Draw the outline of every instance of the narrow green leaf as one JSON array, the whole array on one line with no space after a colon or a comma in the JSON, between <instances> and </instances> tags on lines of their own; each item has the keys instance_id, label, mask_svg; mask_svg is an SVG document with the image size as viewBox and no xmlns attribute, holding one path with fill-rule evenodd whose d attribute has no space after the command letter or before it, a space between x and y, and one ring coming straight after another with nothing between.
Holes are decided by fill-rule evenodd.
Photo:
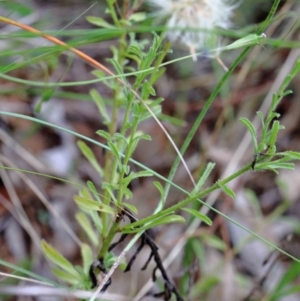
<instances>
[{"instance_id":1,"label":"narrow green leaf","mask_svg":"<svg viewBox=\"0 0 300 301\"><path fill-rule=\"evenodd\" d=\"M77 204L78 205L84 208L92 210L97 211L105 212L109 214L114 214L114 209L102 203L100 203L91 199L88 199L84 197L78 196L74 196L74 199Z\"/></svg>"},{"instance_id":2,"label":"narrow green leaf","mask_svg":"<svg viewBox=\"0 0 300 301\"><path fill-rule=\"evenodd\" d=\"M123 193L124 191L124 195L127 200L130 199L134 198L133 197L133 195L130 189L126 188L124 188Z\"/></svg>"},{"instance_id":3,"label":"narrow green leaf","mask_svg":"<svg viewBox=\"0 0 300 301\"><path fill-rule=\"evenodd\" d=\"M98 193L96 188L93 182L91 181L87 181L87 185L89 189L93 192L93 194L97 201L101 203L101 201L99 193Z\"/></svg>"},{"instance_id":4,"label":"narrow green leaf","mask_svg":"<svg viewBox=\"0 0 300 301\"><path fill-rule=\"evenodd\" d=\"M280 128L280 124L278 120L275 120L272 125L272 127L270 131L270 136L268 142L269 149L271 149L271 153L274 154L276 151L275 143L276 143L278 132Z\"/></svg>"},{"instance_id":5,"label":"narrow green leaf","mask_svg":"<svg viewBox=\"0 0 300 301\"><path fill-rule=\"evenodd\" d=\"M250 133L253 141L254 147L254 153L257 153L257 148L258 150L257 143L257 138L256 131L253 125L252 124L249 119L245 118L240 118L240 121L246 126Z\"/></svg>"},{"instance_id":6,"label":"narrow green leaf","mask_svg":"<svg viewBox=\"0 0 300 301\"><path fill-rule=\"evenodd\" d=\"M118 75L120 75L120 79L122 80L125 85L124 88L126 93L126 95L128 91L126 82L126 78L125 76L121 76L124 74L123 69L122 67L116 59L110 59L109 61L112 63L114 67L117 72Z\"/></svg>"},{"instance_id":7,"label":"narrow green leaf","mask_svg":"<svg viewBox=\"0 0 300 301\"><path fill-rule=\"evenodd\" d=\"M74 276L63 270L59 268L55 267L52 269L53 274L59 279L72 285L78 285L81 281L75 278L74 277Z\"/></svg>"},{"instance_id":8,"label":"narrow green leaf","mask_svg":"<svg viewBox=\"0 0 300 301\"><path fill-rule=\"evenodd\" d=\"M134 140L138 139L136 140L144 139L142 140L146 140L151 141L152 139L153 138L149 135L141 133L143 132L138 131L135 133Z\"/></svg>"},{"instance_id":9,"label":"narrow green leaf","mask_svg":"<svg viewBox=\"0 0 300 301\"><path fill-rule=\"evenodd\" d=\"M98 211L98 209L100 205L100 203L98 202L83 196L79 196L75 195L74 197L74 201L75 201L77 205L88 209Z\"/></svg>"},{"instance_id":10,"label":"narrow green leaf","mask_svg":"<svg viewBox=\"0 0 300 301\"><path fill-rule=\"evenodd\" d=\"M135 45L130 45L128 49L128 52L131 53L135 54L140 60L143 58L143 54L139 47L138 47Z\"/></svg>"},{"instance_id":11,"label":"narrow green leaf","mask_svg":"<svg viewBox=\"0 0 300 301\"><path fill-rule=\"evenodd\" d=\"M133 116L137 117L139 116L142 109L142 108L139 103L135 102L132 107L132 112Z\"/></svg>"},{"instance_id":12,"label":"narrow green leaf","mask_svg":"<svg viewBox=\"0 0 300 301\"><path fill-rule=\"evenodd\" d=\"M91 265L93 261L93 253L89 245L88 245L84 243L81 246L81 254L83 262L83 268L85 275L89 275L89 270Z\"/></svg>"},{"instance_id":13,"label":"narrow green leaf","mask_svg":"<svg viewBox=\"0 0 300 301\"><path fill-rule=\"evenodd\" d=\"M275 112L270 112L270 115L269 113L267 119L266 124L270 124L271 121L275 119L280 117L280 114ZM275 108L276 110L276 107Z\"/></svg>"},{"instance_id":14,"label":"narrow green leaf","mask_svg":"<svg viewBox=\"0 0 300 301\"><path fill-rule=\"evenodd\" d=\"M115 185L104 182L102 186L102 189L106 190L109 194L112 200L115 204L117 204L117 200L113 192L116 188L115 189Z\"/></svg>"},{"instance_id":15,"label":"narrow green leaf","mask_svg":"<svg viewBox=\"0 0 300 301\"><path fill-rule=\"evenodd\" d=\"M136 22L140 22L145 20L147 16L145 12L137 12L139 13L134 13L130 15L129 20L130 21Z\"/></svg>"},{"instance_id":16,"label":"narrow green leaf","mask_svg":"<svg viewBox=\"0 0 300 301\"><path fill-rule=\"evenodd\" d=\"M151 110L152 112L155 116L159 116L161 114L162 110L162 109L161 105L157 105L155 106L151 106ZM142 121L143 121L152 117L152 116L148 111L146 112L141 115L140 114L139 120Z\"/></svg>"},{"instance_id":17,"label":"narrow green leaf","mask_svg":"<svg viewBox=\"0 0 300 301\"><path fill-rule=\"evenodd\" d=\"M128 121L127 121L124 126L124 130L127 130L131 128L132 126L132 122Z\"/></svg>"},{"instance_id":18,"label":"narrow green leaf","mask_svg":"<svg viewBox=\"0 0 300 301\"><path fill-rule=\"evenodd\" d=\"M213 163L209 162L206 167L199 180L196 185L191 194L195 194L199 192L202 187L210 174L213 169L215 165L215 163Z\"/></svg>"},{"instance_id":19,"label":"narrow green leaf","mask_svg":"<svg viewBox=\"0 0 300 301\"><path fill-rule=\"evenodd\" d=\"M98 91L96 89L92 89L90 92L90 94L92 98L97 106L100 113L103 118L103 122L104 124L108 124L112 121L111 120L107 112L104 100L103 99L100 95Z\"/></svg>"},{"instance_id":20,"label":"narrow green leaf","mask_svg":"<svg viewBox=\"0 0 300 301\"><path fill-rule=\"evenodd\" d=\"M212 222L210 218L205 215L194 209L188 208L180 208L183 210L191 214L192 215L196 218L201 220L207 224L207 225L211 226L212 224Z\"/></svg>"},{"instance_id":21,"label":"narrow green leaf","mask_svg":"<svg viewBox=\"0 0 300 301\"><path fill-rule=\"evenodd\" d=\"M160 68L160 69L156 71L153 75L151 82L151 83L155 83L166 71L166 68Z\"/></svg>"},{"instance_id":22,"label":"narrow green leaf","mask_svg":"<svg viewBox=\"0 0 300 301\"><path fill-rule=\"evenodd\" d=\"M87 216L82 212L78 212L75 216L75 217L77 221L80 225L87 235L89 239L90 239L94 246L98 246L99 241L97 236L91 223Z\"/></svg>"},{"instance_id":23,"label":"narrow green leaf","mask_svg":"<svg viewBox=\"0 0 300 301\"><path fill-rule=\"evenodd\" d=\"M79 193L80 196L88 199L93 199L92 194L91 196L90 191L84 188L80 190Z\"/></svg>"},{"instance_id":24,"label":"narrow green leaf","mask_svg":"<svg viewBox=\"0 0 300 301\"><path fill-rule=\"evenodd\" d=\"M103 176L103 171L98 162L92 150L88 147L86 143L82 141L78 141L78 145L81 151L86 158L95 169L100 175L101 176Z\"/></svg>"},{"instance_id":25,"label":"narrow green leaf","mask_svg":"<svg viewBox=\"0 0 300 301\"><path fill-rule=\"evenodd\" d=\"M235 198L235 194L233 190L228 187L227 185L223 185L219 180L217 184L218 184L218 185L224 193L233 199Z\"/></svg>"},{"instance_id":26,"label":"narrow green leaf","mask_svg":"<svg viewBox=\"0 0 300 301\"><path fill-rule=\"evenodd\" d=\"M39 101L38 102L35 106L35 111L36 113L40 113L43 103L49 101L49 100L53 95L55 91L55 89L51 88L53 89L48 89L44 90Z\"/></svg>"},{"instance_id":27,"label":"narrow green leaf","mask_svg":"<svg viewBox=\"0 0 300 301\"><path fill-rule=\"evenodd\" d=\"M262 155L259 154L261 153L268 149L268 148L267 144L263 141L261 139L261 143L260 141L258 148L258 152L255 154L253 155L257 158L258 158Z\"/></svg>"},{"instance_id":28,"label":"narrow green leaf","mask_svg":"<svg viewBox=\"0 0 300 301\"><path fill-rule=\"evenodd\" d=\"M135 173L136 172L132 172L125 178L124 178L122 182L127 186L133 179L136 179L142 177L149 177L153 176L153 173L150 171L142 171Z\"/></svg>"},{"instance_id":29,"label":"narrow green leaf","mask_svg":"<svg viewBox=\"0 0 300 301\"><path fill-rule=\"evenodd\" d=\"M300 265L298 262L294 262L288 269L284 274L281 279L277 285L275 290L273 294L274 296L275 297L276 297L277 294L277 298L271 298L270 301L280 300L280 297L283 297L287 295L288 294L283 294L288 292L288 288L290 288L291 284L295 280L297 279L300 272ZM298 284L296 291L298 291L300 288L300 287Z\"/></svg>"},{"instance_id":30,"label":"narrow green leaf","mask_svg":"<svg viewBox=\"0 0 300 301\"><path fill-rule=\"evenodd\" d=\"M97 211L93 211L89 210L89 212L88 212L91 217L92 221L93 221L93 225L95 226L99 233L100 234L102 233L103 227L101 219L98 212Z\"/></svg>"},{"instance_id":31,"label":"narrow green leaf","mask_svg":"<svg viewBox=\"0 0 300 301\"><path fill-rule=\"evenodd\" d=\"M291 94L293 94L293 91L291 90L287 90L283 92L281 96L282 98Z\"/></svg>"},{"instance_id":32,"label":"narrow green leaf","mask_svg":"<svg viewBox=\"0 0 300 301\"><path fill-rule=\"evenodd\" d=\"M123 170L126 176L127 175L130 173L130 166L128 165L122 165Z\"/></svg>"},{"instance_id":33,"label":"narrow green leaf","mask_svg":"<svg viewBox=\"0 0 300 301\"><path fill-rule=\"evenodd\" d=\"M163 114L160 115L160 119L162 122L166 122L171 124L177 127L183 127L187 125L187 122L179 118L170 116Z\"/></svg>"},{"instance_id":34,"label":"narrow green leaf","mask_svg":"<svg viewBox=\"0 0 300 301\"><path fill-rule=\"evenodd\" d=\"M110 142L108 142L108 144L110 148L118 162L118 164L121 164L121 160L118 149L117 148L114 143Z\"/></svg>"},{"instance_id":35,"label":"narrow green leaf","mask_svg":"<svg viewBox=\"0 0 300 301\"><path fill-rule=\"evenodd\" d=\"M160 182L156 181L153 182L153 183L155 187L159 190L161 198L161 200L163 200L165 195L164 189Z\"/></svg>"},{"instance_id":36,"label":"narrow green leaf","mask_svg":"<svg viewBox=\"0 0 300 301\"><path fill-rule=\"evenodd\" d=\"M205 235L205 237L203 237L203 240L210 246L221 251L225 251L227 246L226 245L223 240L222 240L218 237L214 235Z\"/></svg>"},{"instance_id":37,"label":"narrow green leaf","mask_svg":"<svg viewBox=\"0 0 300 301\"><path fill-rule=\"evenodd\" d=\"M106 139L108 141L112 140L111 139L111 135L106 131L102 130L99 130L95 133L102 137Z\"/></svg>"},{"instance_id":38,"label":"narrow green leaf","mask_svg":"<svg viewBox=\"0 0 300 301\"><path fill-rule=\"evenodd\" d=\"M142 86L142 89L141 96L143 99L147 99L149 96L149 94L153 96L157 96L156 95L155 89L152 86L148 81L145 81Z\"/></svg>"},{"instance_id":39,"label":"narrow green leaf","mask_svg":"<svg viewBox=\"0 0 300 301\"><path fill-rule=\"evenodd\" d=\"M269 164L269 168L279 169L283 169L294 170L295 168L295 164L291 163L275 163L271 162L273 163Z\"/></svg>"},{"instance_id":40,"label":"narrow green leaf","mask_svg":"<svg viewBox=\"0 0 300 301\"><path fill-rule=\"evenodd\" d=\"M117 28L113 25L109 23L103 19L99 17L89 16L85 18L87 19L86 20L90 23L97 26L110 29L115 29Z\"/></svg>"},{"instance_id":41,"label":"narrow green leaf","mask_svg":"<svg viewBox=\"0 0 300 301\"><path fill-rule=\"evenodd\" d=\"M131 156L135 150L137 146L139 141L138 139L134 139L133 142L132 140L127 151L128 152L128 156L131 157Z\"/></svg>"},{"instance_id":42,"label":"narrow green leaf","mask_svg":"<svg viewBox=\"0 0 300 301\"><path fill-rule=\"evenodd\" d=\"M262 131L263 130L265 126L263 113L259 111L257 112L256 112L261 122L262 127Z\"/></svg>"},{"instance_id":43,"label":"narrow green leaf","mask_svg":"<svg viewBox=\"0 0 300 301\"><path fill-rule=\"evenodd\" d=\"M185 221L185 220L182 216L173 214L175 215L170 215L164 216L160 218L156 219L153 221L149 223L150 225L148 226L153 227L165 224L174 223L184 223Z\"/></svg>"},{"instance_id":44,"label":"narrow green leaf","mask_svg":"<svg viewBox=\"0 0 300 301\"><path fill-rule=\"evenodd\" d=\"M198 295L196 296L204 295L204 296L208 293L206 292L211 292L221 281L219 277L215 276L209 276L207 275L206 277L202 277L202 279L193 286L193 295Z\"/></svg>"},{"instance_id":45,"label":"narrow green leaf","mask_svg":"<svg viewBox=\"0 0 300 301\"><path fill-rule=\"evenodd\" d=\"M15 5L16 3L9 1L1 0L2 3L1 6L3 5L3 9L10 11L13 9L14 13L20 17L23 17L31 15L32 17L32 15L35 11L33 6L29 5L28 1L23 3L21 2L17 4L19 5Z\"/></svg>"},{"instance_id":46,"label":"narrow green leaf","mask_svg":"<svg viewBox=\"0 0 300 301\"><path fill-rule=\"evenodd\" d=\"M123 135L120 133L115 133L113 137L114 141L115 141L119 140L123 142L124 144L123 148L127 147L128 143L128 140L130 139L128 139Z\"/></svg>"},{"instance_id":47,"label":"narrow green leaf","mask_svg":"<svg viewBox=\"0 0 300 301\"><path fill-rule=\"evenodd\" d=\"M153 176L153 172L152 171L144 170L146 171L141 171L136 173L132 173L129 175L134 174L132 175L134 178L145 177L149 177Z\"/></svg>"},{"instance_id":48,"label":"narrow green leaf","mask_svg":"<svg viewBox=\"0 0 300 301\"><path fill-rule=\"evenodd\" d=\"M134 205L123 202L122 205L128 209L135 214L138 214L138 210L137 209Z\"/></svg>"},{"instance_id":49,"label":"narrow green leaf","mask_svg":"<svg viewBox=\"0 0 300 301\"><path fill-rule=\"evenodd\" d=\"M105 78L106 76L105 72L101 70L97 69L98 70L94 70L90 72L97 77L99 77L101 79Z\"/></svg>"},{"instance_id":50,"label":"narrow green leaf","mask_svg":"<svg viewBox=\"0 0 300 301\"><path fill-rule=\"evenodd\" d=\"M239 48L252 46L262 43L266 37L266 36L264 33L260 35L254 34L250 34L246 36L235 41L229 45L223 48L226 50L230 50L237 49Z\"/></svg>"},{"instance_id":51,"label":"narrow green leaf","mask_svg":"<svg viewBox=\"0 0 300 301\"><path fill-rule=\"evenodd\" d=\"M278 162L264 162L256 165L255 169L258 170L269 169L273 171L277 169L283 169L294 170L295 166L293 163Z\"/></svg>"},{"instance_id":52,"label":"narrow green leaf","mask_svg":"<svg viewBox=\"0 0 300 301\"><path fill-rule=\"evenodd\" d=\"M111 5L109 6L113 6L115 4L116 0L108 0L108 3ZM107 11L111 11L109 9ZM106 11L104 12L106 13Z\"/></svg>"},{"instance_id":53,"label":"narrow green leaf","mask_svg":"<svg viewBox=\"0 0 300 301\"><path fill-rule=\"evenodd\" d=\"M71 263L65 258L57 251L53 248L44 240L42 240L41 245L43 252L47 258L62 269L69 273L70 274L75 278L78 280L82 279Z\"/></svg>"},{"instance_id":54,"label":"narrow green leaf","mask_svg":"<svg viewBox=\"0 0 300 301\"><path fill-rule=\"evenodd\" d=\"M178 215L166 215L168 216L163 216L154 220L150 222L146 225L142 227L138 228L130 228L130 225L123 227L121 230L122 233L136 233L140 231L144 231L153 227L171 223L184 223L185 221L186 220L182 217Z\"/></svg>"},{"instance_id":55,"label":"narrow green leaf","mask_svg":"<svg viewBox=\"0 0 300 301\"><path fill-rule=\"evenodd\" d=\"M285 156L290 157L291 160L300 160L300 152L290 151L284 151L286 152L277 153L277 155Z\"/></svg>"}]
</instances>

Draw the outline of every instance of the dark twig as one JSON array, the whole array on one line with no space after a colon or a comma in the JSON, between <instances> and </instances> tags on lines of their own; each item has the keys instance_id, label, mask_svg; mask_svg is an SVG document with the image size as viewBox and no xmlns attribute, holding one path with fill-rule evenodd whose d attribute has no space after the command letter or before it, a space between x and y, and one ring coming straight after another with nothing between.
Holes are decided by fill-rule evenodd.
<instances>
[{"instance_id":1,"label":"dark twig","mask_svg":"<svg viewBox=\"0 0 300 301\"><path fill-rule=\"evenodd\" d=\"M132 265L138 255L145 245L145 240L143 236L141 238L141 242L139 246L132 257L131 258L127 265L126 269L123 271L126 272L130 271Z\"/></svg>"},{"instance_id":2,"label":"dark twig","mask_svg":"<svg viewBox=\"0 0 300 301\"><path fill-rule=\"evenodd\" d=\"M89 272L89 276L92 284L92 287L90 288L95 288L98 284L96 273L98 274L95 269L99 269L99 271L106 275L107 274L107 270L104 263L103 259L99 259L97 260L96 260L91 264ZM107 288L111 285L111 278L109 278L109 279L106 283L101 290L101 292L105 292Z\"/></svg>"},{"instance_id":3,"label":"dark twig","mask_svg":"<svg viewBox=\"0 0 300 301\"><path fill-rule=\"evenodd\" d=\"M142 240L144 241L143 246L146 244L150 247L151 250L150 259L153 258L157 266L156 267L153 272L153 281L155 281L156 277L155 278L155 273L157 269L160 270L163 280L164 278L165 284L165 288L164 292L154 295L156 297L161 296L159 297L163 297L165 301L166 301L170 300L172 292L176 296L176 300L179 301L184 301L182 297L180 295L172 281L169 278L163 265L160 257L158 252L158 248L155 243L148 231L146 230L142 235ZM132 223L137 221L137 220L129 211L124 209L123 214L128 217L131 222ZM131 265L136 258L137 254L142 250L138 248L139 251L134 253L134 260L132 260ZM149 258L146 263L147 266L149 262Z\"/></svg>"},{"instance_id":4,"label":"dark twig","mask_svg":"<svg viewBox=\"0 0 300 301\"><path fill-rule=\"evenodd\" d=\"M120 238L117 242L113 243L110 245L108 250L109 252L113 250L117 245L124 241L128 234L122 234Z\"/></svg>"},{"instance_id":5,"label":"dark twig","mask_svg":"<svg viewBox=\"0 0 300 301\"><path fill-rule=\"evenodd\" d=\"M153 257L155 255L151 252L149 257L145 264L141 269L142 270L146 270L148 266L148 265Z\"/></svg>"}]
</instances>

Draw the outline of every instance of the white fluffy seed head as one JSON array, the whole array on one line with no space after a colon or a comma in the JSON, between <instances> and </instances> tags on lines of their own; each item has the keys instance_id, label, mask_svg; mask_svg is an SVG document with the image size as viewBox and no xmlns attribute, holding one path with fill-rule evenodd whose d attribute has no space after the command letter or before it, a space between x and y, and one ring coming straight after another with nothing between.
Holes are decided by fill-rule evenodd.
<instances>
[{"instance_id":1,"label":"white fluffy seed head","mask_svg":"<svg viewBox=\"0 0 300 301\"><path fill-rule=\"evenodd\" d=\"M168 39L172 42L176 42L189 48L192 52L196 49L206 49L211 47L212 41L216 41L215 36L211 31L218 27L226 29L226 28L230 27L230 19L232 12L236 5L232 5L234 0L147 0L148 4L155 10L158 17L167 19L166 25L168 29L167 34Z\"/></svg>"}]
</instances>

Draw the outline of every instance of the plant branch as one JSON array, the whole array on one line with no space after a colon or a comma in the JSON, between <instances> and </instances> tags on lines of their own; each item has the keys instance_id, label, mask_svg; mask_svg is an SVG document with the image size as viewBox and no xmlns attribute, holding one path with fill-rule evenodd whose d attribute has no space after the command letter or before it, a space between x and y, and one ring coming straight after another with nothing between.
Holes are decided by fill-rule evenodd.
<instances>
[{"instance_id":1,"label":"plant branch","mask_svg":"<svg viewBox=\"0 0 300 301\"><path fill-rule=\"evenodd\" d=\"M242 168L227 178L219 181L210 187L206 189L201 192L188 196L187 198L180 202L170 207L155 214L149 216L131 224L130 225L130 230L131 229L132 229L143 226L149 222L150 222L160 217L165 216L182 208L190 203L194 201L202 198L215 190L220 188L220 186L225 185L234 179L240 176L246 172L250 170L251 170L252 162L246 165ZM121 233L122 232L126 233L126 228L128 229L129 227L125 226L121 228ZM206 203L201 201L204 206L208 206L207 205Z\"/></svg>"}]
</instances>

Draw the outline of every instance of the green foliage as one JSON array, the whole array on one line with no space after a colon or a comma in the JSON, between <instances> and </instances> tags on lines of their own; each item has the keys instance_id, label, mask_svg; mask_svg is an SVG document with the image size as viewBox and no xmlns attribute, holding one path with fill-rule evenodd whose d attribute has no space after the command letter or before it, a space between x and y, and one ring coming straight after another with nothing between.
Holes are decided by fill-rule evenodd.
<instances>
[{"instance_id":1,"label":"green foliage","mask_svg":"<svg viewBox=\"0 0 300 301\"><path fill-rule=\"evenodd\" d=\"M82 141L80 141L79 140L78 145L81 151L86 158L90 163L102 177L103 174L103 171L98 162L93 152L88 146L87 144Z\"/></svg>"},{"instance_id":2,"label":"green foliage","mask_svg":"<svg viewBox=\"0 0 300 301\"><path fill-rule=\"evenodd\" d=\"M90 94L92 98L96 104L101 115L103 119L103 123L106 124L106 125L111 123L111 120L107 111L104 100L103 99L100 94L99 94L97 90L93 89L90 92ZM105 137L108 141L109 137L110 136L106 137L108 136Z\"/></svg>"},{"instance_id":3,"label":"green foliage","mask_svg":"<svg viewBox=\"0 0 300 301\"><path fill-rule=\"evenodd\" d=\"M280 114L276 113L276 109L283 97L291 93L291 91L286 89L292 79L300 72L300 60L298 59L291 72L283 81L277 93L273 95L272 102L266 117L264 118L262 112L257 112L261 123L261 137L258 142L257 133L253 124L246 118L241 118L240 120L247 128L252 138L254 151L254 161L251 167L256 170L270 170L276 173L278 173L277 169L294 169L294 164L289 162L295 160L299 160L300 156L300 153L287 151L285 152L276 152L276 143L279 130L284 130L284 126L280 124L279 118Z\"/></svg>"},{"instance_id":4,"label":"green foliage","mask_svg":"<svg viewBox=\"0 0 300 301\"><path fill-rule=\"evenodd\" d=\"M212 223L211 219L206 216L207 215L202 214L198 211L190 208L183 208L181 209L189 213L196 218L197 218L203 221L208 225L211 226L212 224Z\"/></svg>"},{"instance_id":5,"label":"green foliage","mask_svg":"<svg viewBox=\"0 0 300 301\"><path fill-rule=\"evenodd\" d=\"M87 236L93 244L93 245L98 246L99 241L97 236L91 223L89 219L86 214L82 212L78 212L75 216L75 217L77 221L80 225L86 234Z\"/></svg>"},{"instance_id":6,"label":"green foliage","mask_svg":"<svg viewBox=\"0 0 300 301\"><path fill-rule=\"evenodd\" d=\"M102 203L100 203L91 199L79 196L74 196L74 199L77 204L82 207L87 209L97 211L101 211L110 214L114 214L114 209Z\"/></svg>"},{"instance_id":7,"label":"green foliage","mask_svg":"<svg viewBox=\"0 0 300 301\"><path fill-rule=\"evenodd\" d=\"M210 162L207 166L203 173L196 184L194 189L192 193L191 194L191 195L195 194L194 195L199 192L209 176L215 166L215 164Z\"/></svg>"},{"instance_id":8,"label":"green foliage","mask_svg":"<svg viewBox=\"0 0 300 301\"><path fill-rule=\"evenodd\" d=\"M85 275L88 275L89 273L90 267L93 261L93 254L92 250L88 244L82 244L81 247L81 254L83 261L83 270Z\"/></svg>"},{"instance_id":9,"label":"green foliage","mask_svg":"<svg viewBox=\"0 0 300 301\"><path fill-rule=\"evenodd\" d=\"M42 241L41 244L42 249L44 253L47 258L61 269L62 270L55 269L55 271L63 277L64 277L64 280L69 279L75 284L80 282L81 280L81 276L78 272L69 261L65 258L57 251L44 241ZM57 272L60 271L62 272Z\"/></svg>"},{"instance_id":10,"label":"green foliage","mask_svg":"<svg viewBox=\"0 0 300 301\"><path fill-rule=\"evenodd\" d=\"M280 280L276 287L272 293L268 298L268 301L275 301L279 300L284 297L298 292L300 291L300 286L294 283L299 277L300 268L300 264L298 262L294 262L288 269L284 274Z\"/></svg>"},{"instance_id":11,"label":"green foliage","mask_svg":"<svg viewBox=\"0 0 300 301\"><path fill-rule=\"evenodd\" d=\"M106 21L102 18L98 17L89 16L86 18L88 22L99 27L101 27L111 29L115 29L116 27Z\"/></svg>"},{"instance_id":12,"label":"green foliage","mask_svg":"<svg viewBox=\"0 0 300 301\"><path fill-rule=\"evenodd\" d=\"M81 244L80 249L82 260L82 267L76 267L46 242L42 240L41 247L46 258L54 264L53 273L60 279L71 285L86 289L90 289L89 269L94 259L103 258L106 270L112 267L118 258L109 248L119 234L139 234L152 228L174 223L185 223L185 219L176 213L183 211L189 214L192 220L197 220L211 226L214 221L197 209L206 207L229 220L231 219L203 201L206 196L218 189L231 198L235 199L235 193L227 184L252 169L256 171L268 170L278 173L280 169L294 169L294 161L300 159L300 153L293 151L278 152L276 146L278 135L285 127L280 124L279 115L276 111L281 99L292 92L287 89L293 79L300 71L300 59L296 63L289 76L285 78L279 89L273 96L271 105L266 116L261 112L256 112L261 122L259 131L249 119L243 117L240 120L252 137L254 160L233 174L210 185L208 181L216 163L208 163L206 167L200 169L200 176L189 193L180 188L187 196L169 208L164 208L171 184L178 189L172 180L182 158L176 158L168 179L159 177L166 182L165 188L159 181L152 181L160 196L160 201L155 212L144 218L128 224L121 224L124 211L130 214L138 215L138 208L131 203L132 195L131 187L134 181L147 177L153 178L160 175L140 164L137 169L132 169L133 155L141 139L151 141L151 137L138 130L140 124L151 117L162 119L162 98L158 96L155 85L166 71L166 65L185 58L178 59L164 63L167 54L171 52L169 43L164 41L164 35L153 31L149 36L137 35L143 27L135 28L139 23L145 21L147 15L143 12L136 12L138 1L126 1L132 13L128 15L122 13L115 0L107 0L106 18L90 16L86 20L99 28L94 31L85 32L84 38L78 36L78 32L74 32L74 38L70 39L69 45L77 46L98 41L107 40L117 37L119 42L111 47L112 58L105 60L110 69L109 76L101 70L95 70L91 72L96 78L90 81L62 83L52 83L47 80L39 82L16 78L5 73L22 67L45 63L47 72L58 65L58 55L67 49L61 46L42 47L23 54L27 58L22 62L15 61L0 68L2 78L35 88L33 92L42 95L36 107L37 113L44 103L57 95L68 92L57 91L57 87L84 85L101 82L112 91L110 97L102 95L95 89L91 89L89 95L72 95L95 103L105 128L97 131L104 144L91 139L88 141L106 149L103 167L90 146L83 140L87 137L81 137L78 146L82 154L99 175L99 182L88 181L73 198L78 208L75 218L88 242ZM245 57L252 46L264 44L277 45L281 40L274 41L267 39L263 32L271 22L279 2L275 1L269 15L256 34L246 34L221 49L228 51L239 49L245 49L234 62L229 71L225 74L208 99L187 136L179 153L183 156L215 98L231 75L233 70ZM206 253L202 242L222 252L226 252L226 245L219 237L212 235L202 235L200 239L190 239L186 252L201 262ZM271 295L270 300L274 301L299 289L288 285L294 280L299 271L299 265L295 264L281 280L277 287ZM211 290L220 282L218 277L208 275L194 284L190 295L206 298ZM21 5L15 11L20 15L25 16L31 12L27 6ZM2 56L23 55L22 49L12 52L4 51ZM120 269L124 270L127 264L121 260ZM186 276L182 286L187 288ZM289 47L300 47L298 43ZM4 3L8 7L12 4ZM192 264L191 260L185 264Z\"/></svg>"},{"instance_id":13,"label":"green foliage","mask_svg":"<svg viewBox=\"0 0 300 301\"><path fill-rule=\"evenodd\" d=\"M130 225L125 226L121 228L121 232L124 233L128 233L126 234L133 233L142 232L148 229L158 226L171 223L184 223L185 221L185 219L179 215L170 214L170 215L158 217L158 218L151 221L149 223L144 226L137 228L133 227Z\"/></svg>"},{"instance_id":14,"label":"green foliage","mask_svg":"<svg viewBox=\"0 0 300 301\"><path fill-rule=\"evenodd\" d=\"M233 190L228 187L228 186L223 184L220 182L218 182L218 184L222 191L227 195L233 199L235 198L235 194Z\"/></svg>"}]
</instances>

